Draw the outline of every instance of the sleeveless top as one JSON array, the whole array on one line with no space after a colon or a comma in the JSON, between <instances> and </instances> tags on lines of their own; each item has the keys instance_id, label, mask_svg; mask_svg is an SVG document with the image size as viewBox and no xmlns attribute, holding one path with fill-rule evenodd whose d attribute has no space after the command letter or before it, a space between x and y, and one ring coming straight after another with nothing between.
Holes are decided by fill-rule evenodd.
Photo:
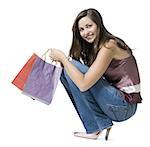
<instances>
[{"instance_id":1,"label":"sleeveless top","mask_svg":"<svg viewBox=\"0 0 150 147\"><path fill-rule=\"evenodd\" d=\"M142 99L140 93L140 80L139 73L135 57L132 55L124 59L119 60L117 59L113 59L110 64L105 73L104 76L108 82L112 84L115 87L119 89L122 93L126 101L133 104L137 103L141 103Z\"/></svg>"}]
</instances>

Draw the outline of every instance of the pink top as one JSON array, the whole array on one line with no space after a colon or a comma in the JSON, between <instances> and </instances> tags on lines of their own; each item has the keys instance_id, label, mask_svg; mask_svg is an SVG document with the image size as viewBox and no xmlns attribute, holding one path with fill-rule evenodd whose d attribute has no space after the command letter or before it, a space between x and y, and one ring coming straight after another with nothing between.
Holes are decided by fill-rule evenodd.
<instances>
[{"instance_id":1,"label":"pink top","mask_svg":"<svg viewBox=\"0 0 150 147\"><path fill-rule=\"evenodd\" d=\"M125 98L127 102L132 103L141 103L142 99L140 93L140 80L139 73L137 65L136 60L132 54L131 56L121 60L113 59L109 66L104 75L107 80L114 86L120 90L121 90L124 95Z\"/></svg>"}]
</instances>

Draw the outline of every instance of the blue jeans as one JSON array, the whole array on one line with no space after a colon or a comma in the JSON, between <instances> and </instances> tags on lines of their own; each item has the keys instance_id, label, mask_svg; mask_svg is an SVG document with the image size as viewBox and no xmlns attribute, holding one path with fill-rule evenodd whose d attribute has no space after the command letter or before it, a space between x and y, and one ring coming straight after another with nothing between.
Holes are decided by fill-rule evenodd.
<instances>
[{"instance_id":1,"label":"blue jeans","mask_svg":"<svg viewBox=\"0 0 150 147\"><path fill-rule=\"evenodd\" d=\"M116 121L118 122L126 120L135 114L137 106L136 104L131 104L127 103L124 99L124 97L120 90L117 89L104 79L103 77L98 80L95 85L94 84L91 88L84 92L81 92L79 89L69 77L64 69L63 70L63 71L60 79L66 90L78 114L85 128L87 133L92 133L98 131L102 131L102 130L110 127L113 125L112 121ZM83 64L76 60L71 61L82 73L86 73L89 67Z\"/></svg>"}]
</instances>

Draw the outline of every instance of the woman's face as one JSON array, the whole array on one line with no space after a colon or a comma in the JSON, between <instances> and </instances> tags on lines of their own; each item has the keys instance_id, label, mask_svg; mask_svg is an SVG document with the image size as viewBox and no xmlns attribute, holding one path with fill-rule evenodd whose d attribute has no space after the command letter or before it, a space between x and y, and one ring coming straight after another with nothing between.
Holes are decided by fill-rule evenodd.
<instances>
[{"instance_id":1,"label":"woman's face","mask_svg":"<svg viewBox=\"0 0 150 147\"><path fill-rule=\"evenodd\" d=\"M86 17L81 18L78 23L78 27L81 37L85 40L90 43L93 43L95 39L97 36L97 24L92 21L88 16L84 16Z\"/></svg>"}]
</instances>

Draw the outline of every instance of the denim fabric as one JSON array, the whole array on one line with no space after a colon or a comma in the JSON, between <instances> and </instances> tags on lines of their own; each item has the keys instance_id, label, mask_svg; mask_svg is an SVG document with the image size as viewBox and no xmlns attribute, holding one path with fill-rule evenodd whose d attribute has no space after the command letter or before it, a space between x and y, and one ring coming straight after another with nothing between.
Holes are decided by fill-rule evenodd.
<instances>
[{"instance_id":1,"label":"denim fabric","mask_svg":"<svg viewBox=\"0 0 150 147\"><path fill-rule=\"evenodd\" d=\"M120 90L119 90L114 87L108 82L103 77L98 80L96 84L91 87L91 88L84 92L81 92L79 89L70 78L67 74L65 70L63 69L61 76L61 81L65 88L77 112L85 128L87 133L91 133L96 131L100 131L107 128L111 127L113 125L112 121L116 121L118 122L126 120L135 114L137 106L136 104L131 104L127 103L124 99L124 97ZM89 67L75 60L70 61L83 73L86 73Z\"/></svg>"}]
</instances>

